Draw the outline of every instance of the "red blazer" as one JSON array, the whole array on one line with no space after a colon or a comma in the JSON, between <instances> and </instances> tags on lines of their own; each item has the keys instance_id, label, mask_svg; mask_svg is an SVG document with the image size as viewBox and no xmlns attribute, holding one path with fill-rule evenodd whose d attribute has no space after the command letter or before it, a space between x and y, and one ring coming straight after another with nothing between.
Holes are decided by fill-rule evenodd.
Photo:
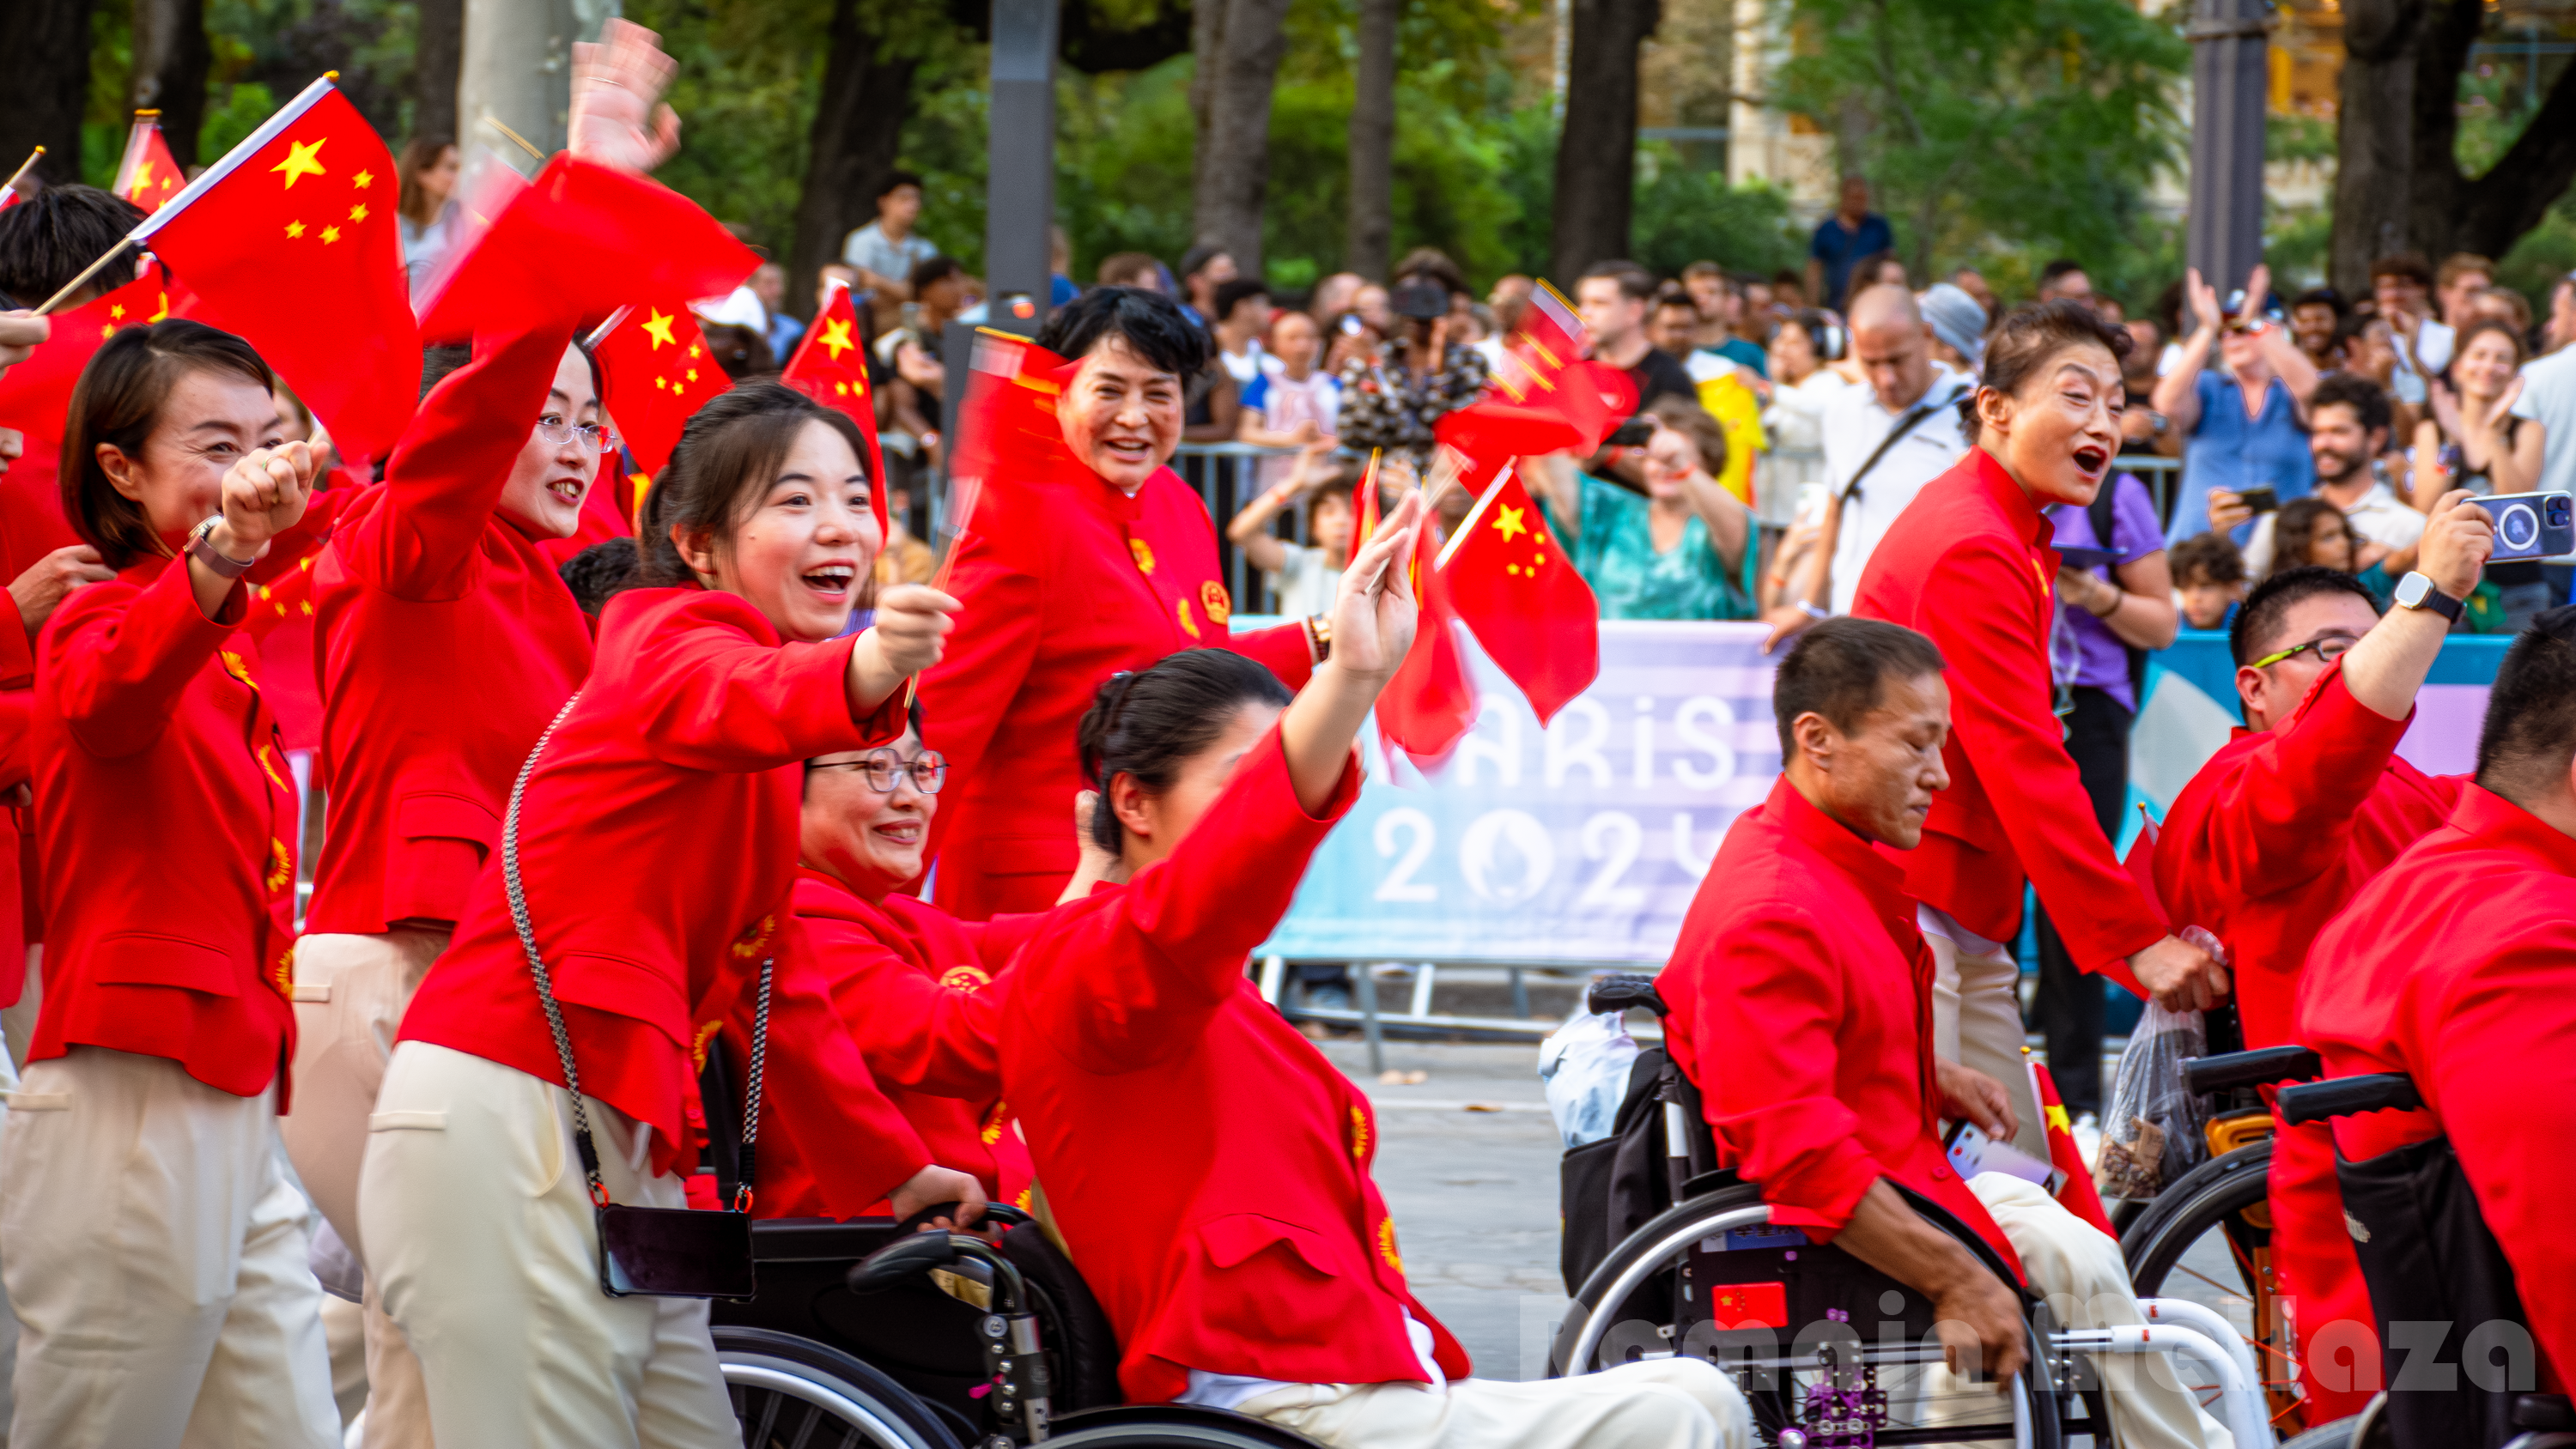
<instances>
[{"instance_id":1,"label":"red blazer","mask_svg":"<svg viewBox=\"0 0 2576 1449\"><path fill-rule=\"evenodd\" d=\"M1953 731L1943 753L1952 784L1935 798L1920 846L1904 857L1906 890L1982 936L2008 942L2019 928L2025 878L2032 882L2079 966L2096 972L2154 943L2166 933L2162 918L2117 860L2098 823L2055 716L2047 644L2058 555L2047 546L2052 527L2017 484L1982 449L1972 448L1958 466L1926 486L1890 529L1863 573L1852 612L1909 626L1931 637L1946 659Z\"/></svg>"},{"instance_id":2,"label":"red blazer","mask_svg":"<svg viewBox=\"0 0 2576 1449\"><path fill-rule=\"evenodd\" d=\"M321 757L329 785L327 827L306 922L311 931L374 934L403 921L456 922L476 877L496 850L510 783L539 735L590 670L592 648L586 618L536 544L494 510L570 338L567 326L479 340L476 359L439 383L406 430L382 486L367 490L344 516L315 569L320 674L327 707Z\"/></svg>"},{"instance_id":3,"label":"red blazer","mask_svg":"<svg viewBox=\"0 0 2576 1449\"><path fill-rule=\"evenodd\" d=\"M1295 689L1312 671L1303 627L1291 624L1230 640L1231 603L1218 570L1213 525L1198 495L1167 469L1156 472L1132 499L1086 469L1078 481L989 482L957 552L950 589L965 606L941 663L922 678L925 742L948 757L958 786L934 819L930 850L940 863L932 894L960 920L1050 909L1078 861L1071 823L1074 796L1085 787L1075 749L1075 730L1100 683L1118 671L1141 669L1179 649L1223 645L1257 658Z\"/></svg>"},{"instance_id":4,"label":"red blazer","mask_svg":"<svg viewBox=\"0 0 2576 1449\"><path fill-rule=\"evenodd\" d=\"M776 959L762 1143L790 1143L839 1201L875 1202L927 1163L914 1132L875 1089L829 999L811 947L790 908L804 758L890 742L905 726L900 692L866 720L852 718L844 682L855 634L823 644L785 644L758 610L736 595L684 587L625 591L604 610L596 669L525 791L519 862L533 925L562 1002L585 1092L656 1129L653 1163L660 1173L694 1160L700 1114L695 1077L719 1028L746 1051L761 960ZM496 867L477 878L452 945L413 998L399 1036L465 1051L561 1085L563 1078Z\"/></svg>"},{"instance_id":5,"label":"red blazer","mask_svg":"<svg viewBox=\"0 0 2576 1449\"><path fill-rule=\"evenodd\" d=\"M916 1131L931 1163L975 1174L989 1198L1027 1208L1031 1171L1027 1149L1010 1125L1010 1108L1001 1100L996 1038L1007 963L1043 916L1011 916L988 923L961 923L919 900L895 894L872 904L830 875L805 867L798 872L794 908L814 946L836 1008L880 1089ZM758 1159L758 1208L763 1216L845 1217L890 1212L890 1204L826 1201L809 1166L785 1146Z\"/></svg>"},{"instance_id":6,"label":"red blazer","mask_svg":"<svg viewBox=\"0 0 2576 1449\"><path fill-rule=\"evenodd\" d=\"M1275 730L1245 756L1225 790L1171 858L1052 913L1014 964L1001 1034L1002 1075L1057 1227L1118 1331L1121 1384L1132 1402L1163 1402L1187 1390L1189 1368L1292 1382L1422 1382L1404 1315L1428 1325L1445 1376L1467 1376L1467 1354L1406 1287L1390 1215L1369 1173L1378 1135L1366 1098L1260 996L1243 972L1247 955L1282 918L1311 853L1356 797L1360 771L1347 768L1337 795L1319 818L1298 804Z\"/></svg>"},{"instance_id":7,"label":"red blazer","mask_svg":"<svg viewBox=\"0 0 2576 1449\"><path fill-rule=\"evenodd\" d=\"M2542 1389L2565 1393L2576 1368L2576 1239L2567 1232L2566 1207L2576 1186L2576 1051L2576 842L2499 795L2469 785L2443 825L2400 854L2316 940L2316 957L2337 969L2308 972L2298 987L2300 1037L2320 1051L2330 1078L2396 1070L2410 1075L2427 1105L2417 1113L2384 1112L2334 1119L2333 1137L2345 1157L2360 1160L2439 1133L2447 1134L2513 1273L2542 1356ZM2349 1240L2339 1214L2307 1230Z\"/></svg>"},{"instance_id":8,"label":"red blazer","mask_svg":"<svg viewBox=\"0 0 2576 1449\"><path fill-rule=\"evenodd\" d=\"M1821 1242L1839 1234L1870 1185L1886 1177L1938 1202L1985 1238L2007 1263L2019 1264L2008 1240L1948 1163L1938 1138L1939 1102L1930 1047L1934 963L1897 864L1811 804L1783 777L1760 806L1734 821L1696 895L1658 989L1668 1004L1667 1043L1677 1064L1699 1087L1721 1160L1760 1185L1777 1223L1800 1228Z\"/></svg>"},{"instance_id":9,"label":"red blazer","mask_svg":"<svg viewBox=\"0 0 2576 1449\"><path fill-rule=\"evenodd\" d=\"M30 1060L52 1059L81 1044L175 1060L204 1084L248 1098L279 1083L278 1111L289 1110L285 1066L295 1044L290 985L298 797L271 712L257 685L258 658L243 621L247 591L236 585L219 624L200 614L184 563L154 557L74 593L55 611L40 640L31 744L48 927L44 992Z\"/></svg>"},{"instance_id":10,"label":"red blazer","mask_svg":"<svg viewBox=\"0 0 2576 1449\"><path fill-rule=\"evenodd\" d=\"M0 797L7 797L19 787L32 785L30 730L35 700L33 647L13 597L0 588ZM0 822L0 1008L16 1004L23 996L26 956L21 875L21 823L33 813L12 805Z\"/></svg>"},{"instance_id":11,"label":"red blazer","mask_svg":"<svg viewBox=\"0 0 2576 1449\"><path fill-rule=\"evenodd\" d=\"M2438 826L2461 795L2462 778L2426 776L2393 753L2411 720L2389 720L2352 699L2337 662L2323 675L2289 720L2265 734L2238 728L2176 798L2161 827L2154 862L2158 894L2176 925L2199 924L2227 945L2248 1048L2292 1043L2294 995L2314 937L2365 882L2410 844Z\"/></svg>"}]
</instances>

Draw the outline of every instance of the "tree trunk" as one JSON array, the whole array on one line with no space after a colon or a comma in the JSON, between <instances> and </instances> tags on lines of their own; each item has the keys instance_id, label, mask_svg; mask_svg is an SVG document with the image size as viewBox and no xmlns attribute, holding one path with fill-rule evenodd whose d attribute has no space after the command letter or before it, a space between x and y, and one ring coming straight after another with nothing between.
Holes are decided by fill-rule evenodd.
<instances>
[{"instance_id":1,"label":"tree trunk","mask_svg":"<svg viewBox=\"0 0 2576 1449\"><path fill-rule=\"evenodd\" d=\"M2423 30L2425 0L2348 0L2344 8L2345 56L2340 81L2334 209L2329 272L2331 283L2349 297L2367 296L2372 259L2407 249L2414 208L2417 49Z\"/></svg>"},{"instance_id":2,"label":"tree trunk","mask_svg":"<svg viewBox=\"0 0 2576 1449\"><path fill-rule=\"evenodd\" d=\"M1626 257L1629 250L1636 149L1639 48L1660 21L1660 0L1572 0L1565 117L1556 162L1551 270L1569 288L1585 269L1601 261Z\"/></svg>"},{"instance_id":3,"label":"tree trunk","mask_svg":"<svg viewBox=\"0 0 2576 1449\"><path fill-rule=\"evenodd\" d=\"M1350 190L1348 231L1344 268L1374 281L1384 281L1392 259L1392 151L1394 134L1397 25L1403 0L1359 0L1357 88L1349 128Z\"/></svg>"},{"instance_id":4,"label":"tree trunk","mask_svg":"<svg viewBox=\"0 0 2576 1449\"><path fill-rule=\"evenodd\" d=\"M52 185L79 181L81 174L81 125L90 73L92 0L9 0L0 6L0 56L8 57L9 80L0 86L0 180L5 180L38 144L48 149L33 173ZM43 299L22 299L27 306Z\"/></svg>"},{"instance_id":5,"label":"tree trunk","mask_svg":"<svg viewBox=\"0 0 2576 1449\"><path fill-rule=\"evenodd\" d=\"M453 141L461 139L458 123L457 98L462 53L464 0L418 0L413 85L412 136L444 136Z\"/></svg>"},{"instance_id":6,"label":"tree trunk","mask_svg":"<svg viewBox=\"0 0 2576 1449\"><path fill-rule=\"evenodd\" d=\"M874 196L882 179L895 168L916 60L881 55L880 38L864 27L856 0L835 0L823 84L809 138L810 158L796 219L786 305L790 311L810 314L820 267L839 258L847 234L875 218Z\"/></svg>"},{"instance_id":7,"label":"tree trunk","mask_svg":"<svg viewBox=\"0 0 2576 1449\"><path fill-rule=\"evenodd\" d=\"M136 109L159 108L161 131L175 161L183 167L197 163L199 134L204 117L211 52L204 24L203 0L133 0L133 65L129 104Z\"/></svg>"},{"instance_id":8,"label":"tree trunk","mask_svg":"<svg viewBox=\"0 0 2576 1449\"><path fill-rule=\"evenodd\" d=\"M1193 173L1193 230L1196 241L1224 248L1245 276L1259 276L1262 264L1269 121L1277 72L1287 46L1282 28L1288 0L1199 0L1194 25L1195 69L1191 93L1197 128Z\"/></svg>"}]
</instances>

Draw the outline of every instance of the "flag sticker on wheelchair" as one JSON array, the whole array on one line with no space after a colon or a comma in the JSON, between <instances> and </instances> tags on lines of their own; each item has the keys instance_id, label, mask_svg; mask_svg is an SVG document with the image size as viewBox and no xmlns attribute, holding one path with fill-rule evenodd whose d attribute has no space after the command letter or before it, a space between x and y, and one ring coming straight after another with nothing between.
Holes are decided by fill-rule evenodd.
<instances>
[{"instance_id":1,"label":"flag sticker on wheelchair","mask_svg":"<svg viewBox=\"0 0 2576 1449\"><path fill-rule=\"evenodd\" d=\"M1811 1241L1804 1232L1796 1228L1770 1225L1755 1225L1708 1236L1699 1240L1698 1250L1705 1253L1713 1253L1744 1250L1794 1248L1808 1245Z\"/></svg>"}]
</instances>

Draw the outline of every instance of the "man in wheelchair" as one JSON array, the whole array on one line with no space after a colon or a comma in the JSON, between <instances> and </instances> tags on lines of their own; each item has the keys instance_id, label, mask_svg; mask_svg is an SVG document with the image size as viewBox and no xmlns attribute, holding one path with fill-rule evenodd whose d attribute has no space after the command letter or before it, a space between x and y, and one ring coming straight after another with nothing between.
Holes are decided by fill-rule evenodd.
<instances>
[{"instance_id":1,"label":"man in wheelchair","mask_svg":"<svg viewBox=\"0 0 2576 1449\"><path fill-rule=\"evenodd\" d=\"M1723 1164L1758 1183L1774 1223L1831 1243L1930 1298L1950 1370L1978 1365L2001 1379L2023 1366L2027 1341L2020 1303L1993 1271L1904 1203L1893 1183L1938 1203L1981 1236L2074 1329L2139 1323L2142 1316L2114 1241L2066 1211L2040 1185L1989 1171L1963 1183L1947 1159L1938 1130L1944 1116L2007 1138L2015 1125L2001 1085L1930 1051L1933 965L1892 851L1915 847L1935 791L1945 788L1949 705L1942 655L1919 633L1885 622L1839 617L1812 628L1781 663L1773 694L1786 772L1761 806L1736 820L1692 907L1670 966L1660 977L1670 1054L1699 1089ZM2227 1444L2227 1431L2201 1413L2161 1362L2132 1373L2105 1372L2111 1418L2124 1447Z\"/></svg>"},{"instance_id":2,"label":"man in wheelchair","mask_svg":"<svg viewBox=\"0 0 2576 1449\"><path fill-rule=\"evenodd\" d=\"M2576 837L2576 607L2545 611L2513 644L2491 689L2474 778L2445 823L2398 856L2317 939L2315 958L2336 968L2304 975L2297 1000L2301 1038L2319 1052L2328 1081L2288 1091L2313 1092L2365 1074L2404 1073L2422 1108L2337 1116L2332 1124L2344 1220L2315 1230L2344 1233L2361 1259L2382 1337L2376 1346L2360 1324L2340 1344L2319 1346L2321 1372L2339 1358L2347 1371L2378 1355L2403 1438L2402 1402L2414 1391L2455 1379L2503 1397L2535 1390L2564 1395L2576 1370L2576 1240L2563 1217L2576 1180ZM2492 1417L2482 1433L2443 1438L2461 1445L2498 1443ZM2504 1271L2478 1270L2500 1248ZM2413 1256L2402 1263L2381 1263L2395 1247Z\"/></svg>"}]
</instances>

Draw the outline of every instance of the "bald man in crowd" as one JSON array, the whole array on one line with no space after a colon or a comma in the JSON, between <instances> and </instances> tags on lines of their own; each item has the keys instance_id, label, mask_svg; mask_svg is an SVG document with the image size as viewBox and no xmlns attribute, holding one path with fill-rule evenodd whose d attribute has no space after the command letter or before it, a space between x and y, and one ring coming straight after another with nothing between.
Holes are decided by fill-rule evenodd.
<instances>
[{"instance_id":1,"label":"bald man in crowd","mask_svg":"<svg viewBox=\"0 0 2576 1449\"><path fill-rule=\"evenodd\" d=\"M1827 614L1847 614L1868 559L1885 533L1926 484L1950 469L1968 448L1956 402L1973 391L1974 377L1952 370L1932 357L1930 331L1914 297L1904 287L1878 284L1855 295L1848 316L1852 355L1868 375L1869 388L1842 391L1827 407L1822 425L1825 476L1834 502L1825 527L1830 570L1811 597L1796 601L1808 618L1786 621L1784 636Z\"/></svg>"}]
</instances>

